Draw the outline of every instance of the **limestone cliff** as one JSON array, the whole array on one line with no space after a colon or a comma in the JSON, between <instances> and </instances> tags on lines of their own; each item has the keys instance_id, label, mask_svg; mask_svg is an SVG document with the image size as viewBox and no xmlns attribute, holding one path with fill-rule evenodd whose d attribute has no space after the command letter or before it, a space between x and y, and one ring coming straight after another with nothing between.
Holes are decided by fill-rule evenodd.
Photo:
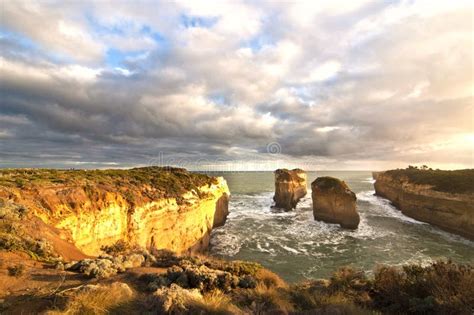
<instances>
[{"instance_id":1,"label":"limestone cliff","mask_svg":"<svg viewBox=\"0 0 474 315\"><path fill-rule=\"evenodd\" d=\"M318 177L311 185L312 189L313 213L315 220L319 220L331 223L337 223L341 225L341 227L351 229L357 229L360 219L359 215L356 209L356 196L349 188L344 181L331 177Z\"/></svg>"},{"instance_id":2,"label":"limestone cliff","mask_svg":"<svg viewBox=\"0 0 474 315\"><path fill-rule=\"evenodd\" d=\"M230 194L225 179L190 173L183 169L150 167L127 170L95 170L91 171L75 170L62 171L56 170L5 170L0 172L0 199L7 200L27 207L46 224L58 230L62 239L70 241L79 249L87 255L98 255L101 247L122 240L131 245L136 245L150 249L167 249L178 253L203 251L208 247L211 228L224 224L228 211L228 199Z\"/></svg>"},{"instance_id":3,"label":"limestone cliff","mask_svg":"<svg viewBox=\"0 0 474 315\"><path fill-rule=\"evenodd\" d=\"M279 169L275 171L275 194L273 198L275 202L275 207L284 209L289 210L294 209L301 198L305 196L307 192L307 178L306 174L303 170L299 169L288 170L286 169Z\"/></svg>"},{"instance_id":4,"label":"limestone cliff","mask_svg":"<svg viewBox=\"0 0 474 315\"><path fill-rule=\"evenodd\" d=\"M454 173L449 173L449 171L440 171L418 170L410 169L412 170L396 170L379 173L376 178L375 187L376 194L389 200L406 215L415 219L432 224L447 231L472 239L474 239L474 193L468 190L473 188L474 171L464 170L465 179L461 179Z\"/></svg>"}]
</instances>

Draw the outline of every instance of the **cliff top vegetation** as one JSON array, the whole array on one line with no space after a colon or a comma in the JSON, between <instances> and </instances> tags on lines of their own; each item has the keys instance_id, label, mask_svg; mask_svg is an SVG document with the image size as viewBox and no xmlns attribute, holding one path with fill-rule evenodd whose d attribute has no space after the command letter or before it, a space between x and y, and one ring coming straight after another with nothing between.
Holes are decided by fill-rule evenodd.
<instances>
[{"instance_id":1,"label":"cliff top vegetation","mask_svg":"<svg viewBox=\"0 0 474 315\"><path fill-rule=\"evenodd\" d=\"M333 189L344 190L349 189L349 188L345 182L333 177L326 176L322 177L319 177L314 180L311 186L315 185L324 190Z\"/></svg>"},{"instance_id":2,"label":"cliff top vegetation","mask_svg":"<svg viewBox=\"0 0 474 315\"><path fill-rule=\"evenodd\" d=\"M275 274L255 263L236 261L223 261L205 257L179 257L172 255L156 256L156 261L152 266L122 271L126 276L112 274L108 280L81 278L81 285L69 283L68 287L49 295L30 293L28 301L9 298L0 307L0 311L14 312L25 309L25 304L29 303L34 311L44 311L48 314L114 314L147 313L170 314L418 314L470 314L474 306L474 274L472 266L440 261L424 266L414 264L401 267L379 266L372 275L350 267L344 267L334 272L330 279L310 280L290 286ZM27 270L20 276L25 282L29 279L32 270ZM49 285L53 288L59 284L53 282ZM54 303L44 303L47 298ZM57 276L50 281L59 281Z\"/></svg>"},{"instance_id":3,"label":"cliff top vegetation","mask_svg":"<svg viewBox=\"0 0 474 315\"><path fill-rule=\"evenodd\" d=\"M192 173L182 168L162 167L150 166L152 167L146 167L127 169L84 170L76 169L65 170L53 169L6 169L0 170L0 186L26 188L30 185L35 186L40 185L44 186L63 185L63 186L74 185L92 186L99 185L119 190L132 186L141 186L148 185L159 191L163 191L172 196L180 195L186 192L208 184L216 184L216 178L211 177L203 174Z\"/></svg>"},{"instance_id":4,"label":"cliff top vegetation","mask_svg":"<svg viewBox=\"0 0 474 315\"><path fill-rule=\"evenodd\" d=\"M416 167L410 166L405 169L388 170L390 171L384 172L395 179L400 180L407 177L411 183L423 185L431 185L435 191L454 193L474 193L474 169L454 170L451 171L447 170L434 170L427 167L418 168Z\"/></svg>"}]
</instances>

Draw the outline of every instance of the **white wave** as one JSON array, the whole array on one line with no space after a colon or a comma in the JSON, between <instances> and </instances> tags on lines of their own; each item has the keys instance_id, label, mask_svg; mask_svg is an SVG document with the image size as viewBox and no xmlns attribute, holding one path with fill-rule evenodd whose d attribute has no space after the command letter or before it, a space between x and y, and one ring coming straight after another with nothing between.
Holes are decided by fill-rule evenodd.
<instances>
[{"instance_id":1,"label":"white wave","mask_svg":"<svg viewBox=\"0 0 474 315\"><path fill-rule=\"evenodd\" d=\"M430 226L430 230L431 232L436 234L449 241L461 243L468 246L474 247L474 241L472 241L461 236L444 231L434 226Z\"/></svg>"},{"instance_id":2,"label":"white wave","mask_svg":"<svg viewBox=\"0 0 474 315\"><path fill-rule=\"evenodd\" d=\"M287 246L280 244L280 248L281 247L287 251L291 253L298 254L301 252L297 250L288 246Z\"/></svg>"},{"instance_id":3,"label":"white wave","mask_svg":"<svg viewBox=\"0 0 474 315\"><path fill-rule=\"evenodd\" d=\"M257 249L261 252L270 254L271 256L275 256L276 254L275 250L274 249L270 247L270 243L266 242L262 247L262 245L261 243L257 241Z\"/></svg>"},{"instance_id":4,"label":"white wave","mask_svg":"<svg viewBox=\"0 0 474 315\"><path fill-rule=\"evenodd\" d=\"M372 268L376 263L391 264L403 263L407 261L427 261L431 258L436 258L434 253L443 253L448 257L458 257L465 260L473 255L466 252L474 243L437 229L425 223L417 221L404 215L385 199L374 195L374 190L357 192L359 214L361 218L358 230L343 230L339 225L317 221L313 219L311 193L307 194L300 202L295 210L287 212L279 209L271 208L273 192L240 195L234 194L229 205L230 214L225 225L212 231L210 254L226 257L252 260L257 259L270 266L287 270L287 264L294 264L297 260L311 261L311 263L302 263L300 270L296 264L291 273L306 277L312 277L319 274L333 263L344 265L352 261L352 254L355 262L363 266ZM382 222L378 217L388 218ZM390 220L390 224L380 224ZM426 247L432 250L425 251ZM400 232L406 230L406 234Z\"/></svg>"},{"instance_id":5,"label":"white wave","mask_svg":"<svg viewBox=\"0 0 474 315\"><path fill-rule=\"evenodd\" d=\"M357 194L357 199L368 202L376 206L377 211L376 214L378 216L395 218L407 222L422 225L426 223L414 219L404 215L401 211L392 205L389 200L375 195L375 191L365 191Z\"/></svg>"},{"instance_id":6,"label":"white wave","mask_svg":"<svg viewBox=\"0 0 474 315\"><path fill-rule=\"evenodd\" d=\"M210 244L211 250L221 255L228 256L234 256L239 253L242 245L242 241L237 235L226 233L221 229L215 229L212 233Z\"/></svg>"}]
</instances>

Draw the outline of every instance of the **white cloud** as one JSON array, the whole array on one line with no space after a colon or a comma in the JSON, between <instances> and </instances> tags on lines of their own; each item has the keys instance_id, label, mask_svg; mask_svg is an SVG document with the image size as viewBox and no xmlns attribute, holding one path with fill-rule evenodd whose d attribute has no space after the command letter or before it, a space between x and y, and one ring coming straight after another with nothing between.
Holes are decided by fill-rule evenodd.
<instances>
[{"instance_id":1,"label":"white cloud","mask_svg":"<svg viewBox=\"0 0 474 315\"><path fill-rule=\"evenodd\" d=\"M342 66L339 62L334 60L329 60L331 61L327 61L313 69L309 75L309 77L304 81L308 82L312 82L317 81L315 82L323 81L334 78L338 73L341 70Z\"/></svg>"},{"instance_id":2,"label":"white cloud","mask_svg":"<svg viewBox=\"0 0 474 315\"><path fill-rule=\"evenodd\" d=\"M2 19L0 19L0 25L31 38L44 45L45 49L50 50L55 53L64 54L79 61L96 61L103 56L105 48L101 43L96 41L90 34L84 26L83 21L77 21L72 18L75 7L68 7L62 8L58 5L29 1L12 1L2 0L0 4L2 8Z\"/></svg>"},{"instance_id":3,"label":"white cloud","mask_svg":"<svg viewBox=\"0 0 474 315\"><path fill-rule=\"evenodd\" d=\"M327 126L323 127L319 127L315 129L316 132L323 133L331 132L332 131L341 129L341 127L337 126Z\"/></svg>"},{"instance_id":4,"label":"white cloud","mask_svg":"<svg viewBox=\"0 0 474 315\"><path fill-rule=\"evenodd\" d=\"M425 159L452 165L472 165L472 150L460 142L469 143L472 121L473 80L472 75L472 5L468 2L445 3L440 1L362 2L301 1L281 3L252 3L241 1L211 3L206 1L152 2L109 1L52 3L3 1L1 27L14 34L0 37L0 87L3 98L0 107L0 121L11 126L10 146L1 150L21 148L26 152L48 151L51 157L65 157L64 153L58 154L59 146L70 145L79 160L82 153L93 155L107 163L111 155L119 156L132 165L155 149L164 148L176 155L207 154L245 158L274 140L280 143L289 160L312 157L320 164L348 161L345 165L371 165L366 161L404 163ZM12 113L23 118L30 128L23 128L6 117ZM182 18L196 19L196 25L184 27ZM106 56L109 49L118 50L117 56ZM112 148L101 156L101 147Z\"/></svg>"},{"instance_id":5,"label":"white cloud","mask_svg":"<svg viewBox=\"0 0 474 315\"><path fill-rule=\"evenodd\" d=\"M413 89L409 94L405 96L405 99L416 98L420 97L425 89L428 87L429 87L430 83L427 81L423 81L416 84Z\"/></svg>"}]
</instances>

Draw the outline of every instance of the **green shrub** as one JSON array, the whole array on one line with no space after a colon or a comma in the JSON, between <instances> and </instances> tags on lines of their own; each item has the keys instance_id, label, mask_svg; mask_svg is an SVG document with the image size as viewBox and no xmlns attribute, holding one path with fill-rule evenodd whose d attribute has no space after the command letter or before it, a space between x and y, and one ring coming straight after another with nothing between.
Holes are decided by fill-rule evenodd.
<instances>
[{"instance_id":1,"label":"green shrub","mask_svg":"<svg viewBox=\"0 0 474 315\"><path fill-rule=\"evenodd\" d=\"M444 170L418 169L413 167L405 169L400 169L387 171L386 173L397 180L401 180L406 177L411 183L425 185L431 185L435 191L454 193L474 193L474 169L456 170L450 171Z\"/></svg>"},{"instance_id":2,"label":"green shrub","mask_svg":"<svg viewBox=\"0 0 474 315\"><path fill-rule=\"evenodd\" d=\"M105 245L101 247L101 251L102 251L110 255L117 255L122 254L130 250L130 246L124 241L122 240L120 240L118 241L112 245Z\"/></svg>"}]
</instances>

